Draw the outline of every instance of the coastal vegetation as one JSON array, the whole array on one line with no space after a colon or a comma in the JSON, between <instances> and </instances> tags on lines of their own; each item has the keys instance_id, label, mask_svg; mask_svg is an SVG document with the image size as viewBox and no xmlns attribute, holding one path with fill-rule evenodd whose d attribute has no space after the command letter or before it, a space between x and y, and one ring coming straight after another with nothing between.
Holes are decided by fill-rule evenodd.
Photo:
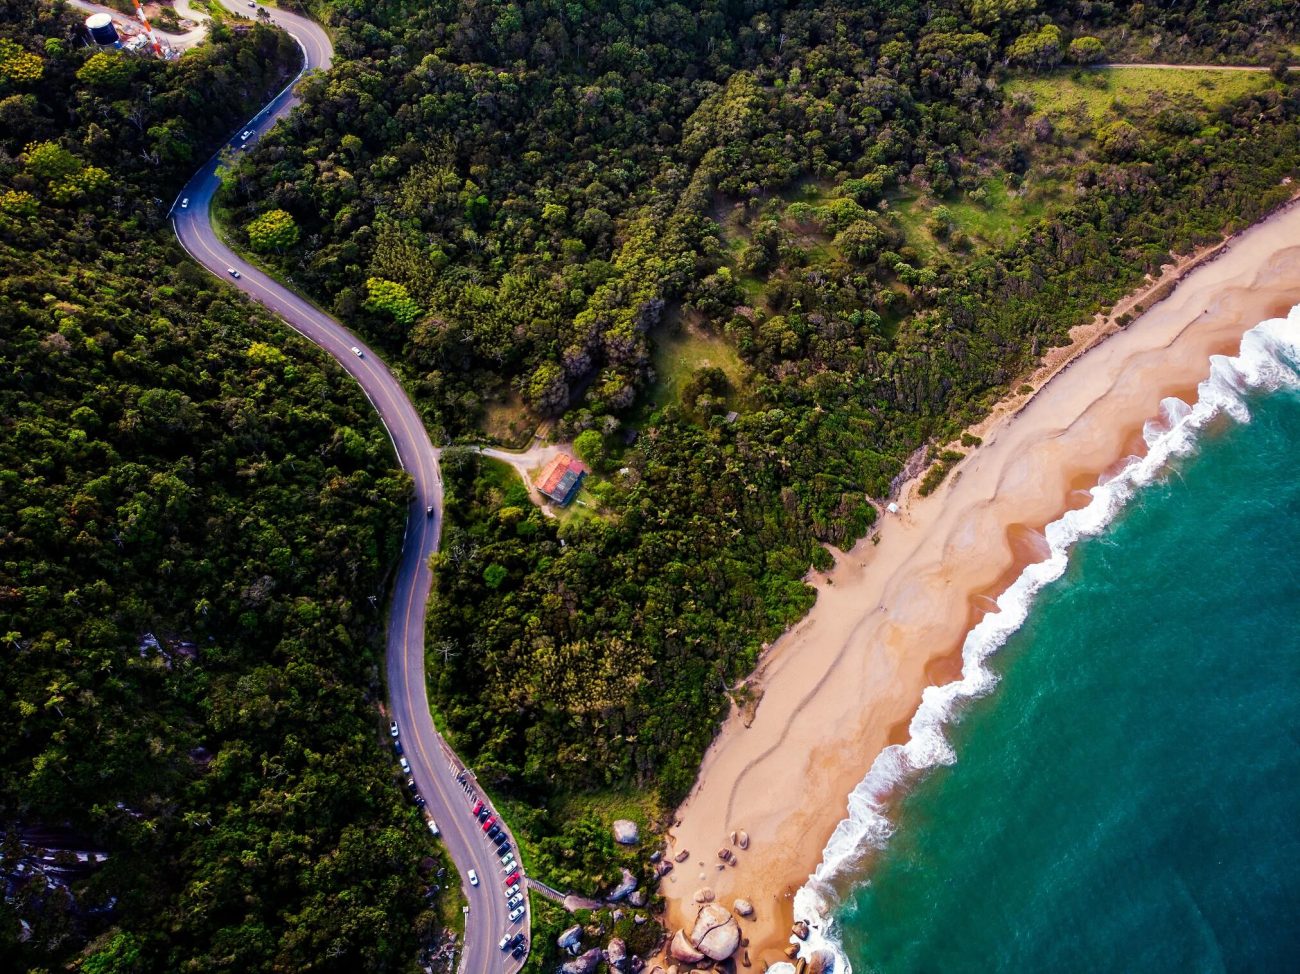
<instances>
[{"instance_id":1,"label":"coastal vegetation","mask_svg":"<svg viewBox=\"0 0 1300 974\"><path fill-rule=\"evenodd\" d=\"M1166 60L1279 64L1296 35L1295 7L1268 0L1221 5L988 2L593 4L385 4L365 10L324 0L314 7L339 36L336 70L304 85L304 110L229 170L223 200L241 225L272 209L292 214L302 238L275 260L319 301L362 329L401 373L438 438L477 442L484 426L547 424L556 438L600 440L599 517L546 518L475 454L446 453L447 518L430 613L430 693L447 732L490 790L540 809L583 790L655 789L667 808L685 793L718 720L766 645L811 605L803 574L866 533L909 456L949 441L1027 373L1041 354L1170 259L1248 223L1289 197L1297 163L1298 92L1284 71L1169 78L1087 66L1157 46L1178 48ZM609 888L612 860L587 859L574 832L573 868L543 858L537 872L591 896ZM520 818L522 831L573 833L575 820ZM938 453L931 488L961 458ZM1048 78L1065 92L1054 102L1040 85Z\"/></svg>"},{"instance_id":2,"label":"coastal vegetation","mask_svg":"<svg viewBox=\"0 0 1300 974\"><path fill-rule=\"evenodd\" d=\"M172 64L86 49L77 37L79 19L24 0L0 0L0 56L25 67L0 79L0 693L6 731L0 747L0 964L7 971L406 971L446 919L445 902L425 895L441 862L427 830L400 795L376 714L383 581L400 547L408 485L366 400L328 358L186 259L167 224L167 204L201 159L298 69L297 46L277 31L213 32L212 42Z\"/></svg>"},{"instance_id":3,"label":"coastal vegetation","mask_svg":"<svg viewBox=\"0 0 1300 974\"><path fill-rule=\"evenodd\" d=\"M632 807L647 836L689 787L717 723L766 646L813 604L805 573L867 533L908 458L952 440L1079 322L1116 300L1169 258L1243 226L1287 198L1300 161L1300 94L1287 72L1158 81L1085 66L1147 50L1181 61L1243 61L1280 68L1296 38L1296 7L1286 0L1120 4L1016 0L610 3L313 0L337 40L336 68L303 81L301 110L223 168L223 210L231 238L363 333L403 377L439 442L477 442L485 425L513 437L542 422L592 460L598 516L544 517L511 472L464 448L445 451L446 521L429 618L429 694L441 725L509 815L533 874L591 897L607 893L627 868L647 886L646 850L616 847L608 824ZM407 486L365 401L324 358L186 262L167 232L164 197L297 66L292 42L264 28L214 27L213 43L173 65L93 53L76 45L71 19L18 0L0 3L0 251L3 381L5 665L0 693L17 730L0 749L4 866L17 868L23 826L57 824L110 857L60 896L11 897L0 910L5 960L17 968L107 970L405 969L439 922L418 863L433 847L400 800L375 731L383 578L399 547ZM629 945L656 931L622 917ZM551 967L550 936L537 943L536 970ZM938 451L933 484L961 459Z\"/></svg>"}]
</instances>

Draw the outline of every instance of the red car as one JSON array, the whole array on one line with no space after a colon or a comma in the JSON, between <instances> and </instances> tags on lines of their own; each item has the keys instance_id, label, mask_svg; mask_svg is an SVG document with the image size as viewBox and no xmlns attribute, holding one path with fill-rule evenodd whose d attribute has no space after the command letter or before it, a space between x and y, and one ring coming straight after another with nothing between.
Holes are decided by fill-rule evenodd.
<instances>
[{"instance_id":1,"label":"red car","mask_svg":"<svg viewBox=\"0 0 1300 974\"><path fill-rule=\"evenodd\" d=\"M481 827L484 832L486 832L496 823L496 816L489 816L484 822Z\"/></svg>"},{"instance_id":2,"label":"red car","mask_svg":"<svg viewBox=\"0 0 1300 974\"><path fill-rule=\"evenodd\" d=\"M484 807L484 803L481 799L475 803L471 814L477 817L479 813Z\"/></svg>"},{"instance_id":3,"label":"red car","mask_svg":"<svg viewBox=\"0 0 1300 974\"><path fill-rule=\"evenodd\" d=\"M520 871L516 870L504 880L504 884L507 888L519 882L521 875Z\"/></svg>"}]
</instances>

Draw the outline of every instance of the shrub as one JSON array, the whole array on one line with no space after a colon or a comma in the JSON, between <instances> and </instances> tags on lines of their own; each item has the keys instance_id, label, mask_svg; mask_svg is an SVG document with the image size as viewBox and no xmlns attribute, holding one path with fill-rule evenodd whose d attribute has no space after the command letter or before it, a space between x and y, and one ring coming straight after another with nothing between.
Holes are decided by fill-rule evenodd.
<instances>
[{"instance_id":1,"label":"shrub","mask_svg":"<svg viewBox=\"0 0 1300 974\"><path fill-rule=\"evenodd\" d=\"M1073 40L1068 47L1067 58L1074 63L1083 65L1099 63L1104 57L1105 51L1100 40L1092 36L1082 36Z\"/></svg>"}]
</instances>

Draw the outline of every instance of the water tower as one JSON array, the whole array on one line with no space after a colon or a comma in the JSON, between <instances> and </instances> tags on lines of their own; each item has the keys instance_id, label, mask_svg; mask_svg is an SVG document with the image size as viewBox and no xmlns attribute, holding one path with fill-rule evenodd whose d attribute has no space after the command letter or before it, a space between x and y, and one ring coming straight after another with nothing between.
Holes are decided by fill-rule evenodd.
<instances>
[{"instance_id":1,"label":"water tower","mask_svg":"<svg viewBox=\"0 0 1300 974\"><path fill-rule=\"evenodd\" d=\"M96 13L86 18L85 25L93 41L97 44L103 46L111 46L120 43L119 36L110 16L104 13Z\"/></svg>"}]
</instances>

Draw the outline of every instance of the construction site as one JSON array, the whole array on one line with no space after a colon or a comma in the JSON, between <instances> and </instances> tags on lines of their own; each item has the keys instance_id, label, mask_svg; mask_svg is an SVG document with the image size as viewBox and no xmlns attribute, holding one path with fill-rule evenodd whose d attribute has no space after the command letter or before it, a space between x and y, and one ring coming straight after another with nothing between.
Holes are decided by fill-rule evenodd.
<instances>
[{"instance_id":1,"label":"construction site","mask_svg":"<svg viewBox=\"0 0 1300 974\"><path fill-rule=\"evenodd\" d=\"M173 60L179 57L183 50L201 41L205 32L201 15L190 19L179 16L180 11L154 4L149 5L156 13L164 12L169 26L176 29L180 33L169 33L154 29L145 5L134 0L134 17L95 3L70 0L70 5L89 13L85 21L87 43L106 49L115 49L138 55ZM194 13L178 4L185 13Z\"/></svg>"}]
</instances>

